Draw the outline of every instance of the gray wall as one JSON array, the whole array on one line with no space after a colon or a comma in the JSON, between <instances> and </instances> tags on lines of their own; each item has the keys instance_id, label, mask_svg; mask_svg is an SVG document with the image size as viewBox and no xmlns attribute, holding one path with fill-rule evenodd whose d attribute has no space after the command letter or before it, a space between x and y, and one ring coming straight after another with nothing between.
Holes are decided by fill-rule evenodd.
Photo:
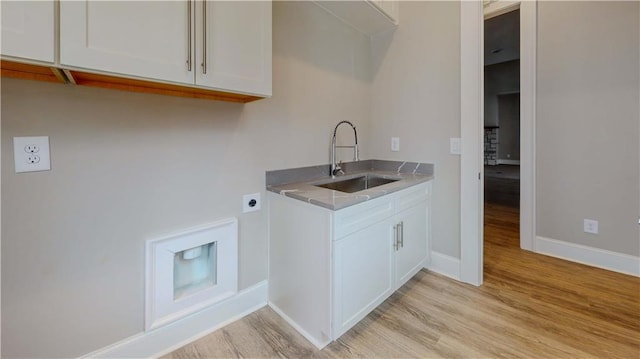
<instances>
[{"instance_id":1,"label":"gray wall","mask_svg":"<svg viewBox=\"0 0 640 359\"><path fill-rule=\"evenodd\" d=\"M520 57L520 10L516 9L507 13L484 20L484 65L491 65L505 62L521 58ZM484 11L489 11L490 5L489 5Z\"/></svg>"},{"instance_id":2,"label":"gray wall","mask_svg":"<svg viewBox=\"0 0 640 359\"><path fill-rule=\"evenodd\" d=\"M449 154L449 137L460 137L460 35L459 2L417 2L401 1L400 5L401 23L395 31L377 36L372 41L374 72L372 107L372 135L370 143L372 156L376 158L435 163L435 178L433 182L432 249L440 253L459 258L460 236L459 226L460 222L460 157ZM400 137L400 152L390 152L390 140L392 136Z\"/></svg>"},{"instance_id":3,"label":"gray wall","mask_svg":"<svg viewBox=\"0 0 640 359\"><path fill-rule=\"evenodd\" d=\"M486 66L484 68L484 120L485 126L498 126L498 159L517 160L520 158L519 134L519 115L515 119L511 114L505 115L502 111L506 110L505 105L505 94L511 94L520 92L520 60L513 60ZM499 104L501 96L503 104ZM502 110L499 106L503 106Z\"/></svg>"},{"instance_id":4,"label":"gray wall","mask_svg":"<svg viewBox=\"0 0 640 359\"><path fill-rule=\"evenodd\" d=\"M637 222L640 209L639 142L640 100L640 38L640 2L538 2L538 27L536 157L537 235L636 256L640 256L640 230ZM599 220L600 234L594 235L583 233L583 218Z\"/></svg>"},{"instance_id":5,"label":"gray wall","mask_svg":"<svg viewBox=\"0 0 640 359\"><path fill-rule=\"evenodd\" d=\"M520 160L520 94L509 94L507 95L498 95L498 100L499 132L498 139L498 160Z\"/></svg>"},{"instance_id":6,"label":"gray wall","mask_svg":"<svg viewBox=\"0 0 640 359\"><path fill-rule=\"evenodd\" d=\"M328 163L329 133L339 120L349 119L359 126L363 158L368 158L370 95L369 63L370 49L368 40L309 2L274 3L274 97L245 105L104 90L11 79L2 79L2 357L77 357L143 331L144 241L178 230L232 216L239 218L239 270L240 290L267 278L267 211L241 214L241 194L264 191L264 170ZM12 136L47 135L51 140L52 166L51 172L14 174Z\"/></svg>"},{"instance_id":7,"label":"gray wall","mask_svg":"<svg viewBox=\"0 0 640 359\"><path fill-rule=\"evenodd\" d=\"M500 94L511 93L520 91L520 60L514 60L484 67L484 97L484 120L485 126L499 126L498 119L498 100L497 96Z\"/></svg>"}]
</instances>

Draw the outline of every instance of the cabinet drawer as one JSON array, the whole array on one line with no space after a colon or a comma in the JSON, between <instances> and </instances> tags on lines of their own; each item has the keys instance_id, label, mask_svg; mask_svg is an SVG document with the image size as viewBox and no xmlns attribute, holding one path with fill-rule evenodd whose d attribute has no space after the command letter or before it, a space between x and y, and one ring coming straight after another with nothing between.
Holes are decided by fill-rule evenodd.
<instances>
[{"instance_id":1,"label":"cabinet drawer","mask_svg":"<svg viewBox=\"0 0 640 359\"><path fill-rule=\"evenodd\" d=\"M394 207L393 196L385 196L337 211L334 215L334 234L333 239L338 240L347 235L355 232L394 215L395 211Z\"/></svg>"},{"instance_id":2,"label":"cabinet drawer","mask_svg":"<svg viewBox=\"0 0 640 359\"><path fill-rule=\"evenodd\" d=\"M400 192L398 192L395 198L396 211L399 212L405 210L421 203L428 199L429 193L427 183L423 183L409 188Z\"/></svg>"}]
</instances>

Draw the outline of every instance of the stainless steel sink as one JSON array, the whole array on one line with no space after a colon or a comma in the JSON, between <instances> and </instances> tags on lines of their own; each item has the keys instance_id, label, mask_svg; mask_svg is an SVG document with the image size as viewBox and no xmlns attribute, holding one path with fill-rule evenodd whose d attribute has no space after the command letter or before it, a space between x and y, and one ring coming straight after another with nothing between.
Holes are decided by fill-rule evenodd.
<instances>
[{"instance_id":1,"label":"stainless steel sink","mask_svg":"<svg viewBox=\"0 0 640 359\"><path fill-rule=\"evenodd\" d=\"M315 186L347 193L352 193L380 186L386 184L398 181L400 179L387 178L369 175L358 176L358 177L334 181L322 184L316 184Z\"/></svg>"}]
</instances>

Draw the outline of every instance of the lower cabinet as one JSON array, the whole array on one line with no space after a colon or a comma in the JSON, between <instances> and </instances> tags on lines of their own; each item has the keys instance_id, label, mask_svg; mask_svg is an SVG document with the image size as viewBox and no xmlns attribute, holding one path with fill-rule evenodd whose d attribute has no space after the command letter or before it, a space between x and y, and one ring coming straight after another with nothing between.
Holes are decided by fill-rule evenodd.
<instances>
[{"instance_id":1,"label":"lower cabinet","mask_svg":"<svg viewBox=\"0 0 640 359\"><path fill-rule=\"evenodd\" d=\"M356 324L420 270L429 263L429 199L431 184L427 182L337 211L333 211L273 193L268 193L270 225L269 268L269 305L317 347L321 348L339 337Z\"/></svg>"},{"instance_id":2,"label":"lower cabinet","mask_svg":"<svg viewBox=\"0 0 640 359\"><path fill-rule=\"evenodd\" d=\"M392 294L396 287L393 269L395 251L393 247L391 235L393 224L392 219L386 219L350 235L334 243L333 247L334 255L334 286L333 336L335 340L359 321Z\"/></svg>"},{"instance_id":3,"label":"lower cabinet","mask_svg":"<svg viewBox=\"0 0 640 359\"><path fill-rule=\"evenodd\" d=\"M400 212L396 217L395 225L397 236L400 242L396 244L395 267L395 281L398 288L406 282L422 268L422 261L427 257L428 251L428 243L423 239L427 238L427 225L424 218L429 218L427 202L423 202L411 208Z\"/></svg>"}]
</instances>

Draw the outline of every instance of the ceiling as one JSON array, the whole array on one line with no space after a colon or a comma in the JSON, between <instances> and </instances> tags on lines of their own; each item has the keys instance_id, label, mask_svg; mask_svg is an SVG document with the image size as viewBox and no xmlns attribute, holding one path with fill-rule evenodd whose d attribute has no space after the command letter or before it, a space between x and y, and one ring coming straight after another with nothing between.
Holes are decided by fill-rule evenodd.
<instances>
[{"instance_id":1,"label":"ceiling","mask_svg":"<svg viewBox=\"0 0 640 359\"><path fill-rule=\"evenodd\" d=\"M513 60L519 59L520 31L519 21L520 11L517 10L485 20L484 37L484 56L485 66Z\"/></svg>"}]
</instances>

